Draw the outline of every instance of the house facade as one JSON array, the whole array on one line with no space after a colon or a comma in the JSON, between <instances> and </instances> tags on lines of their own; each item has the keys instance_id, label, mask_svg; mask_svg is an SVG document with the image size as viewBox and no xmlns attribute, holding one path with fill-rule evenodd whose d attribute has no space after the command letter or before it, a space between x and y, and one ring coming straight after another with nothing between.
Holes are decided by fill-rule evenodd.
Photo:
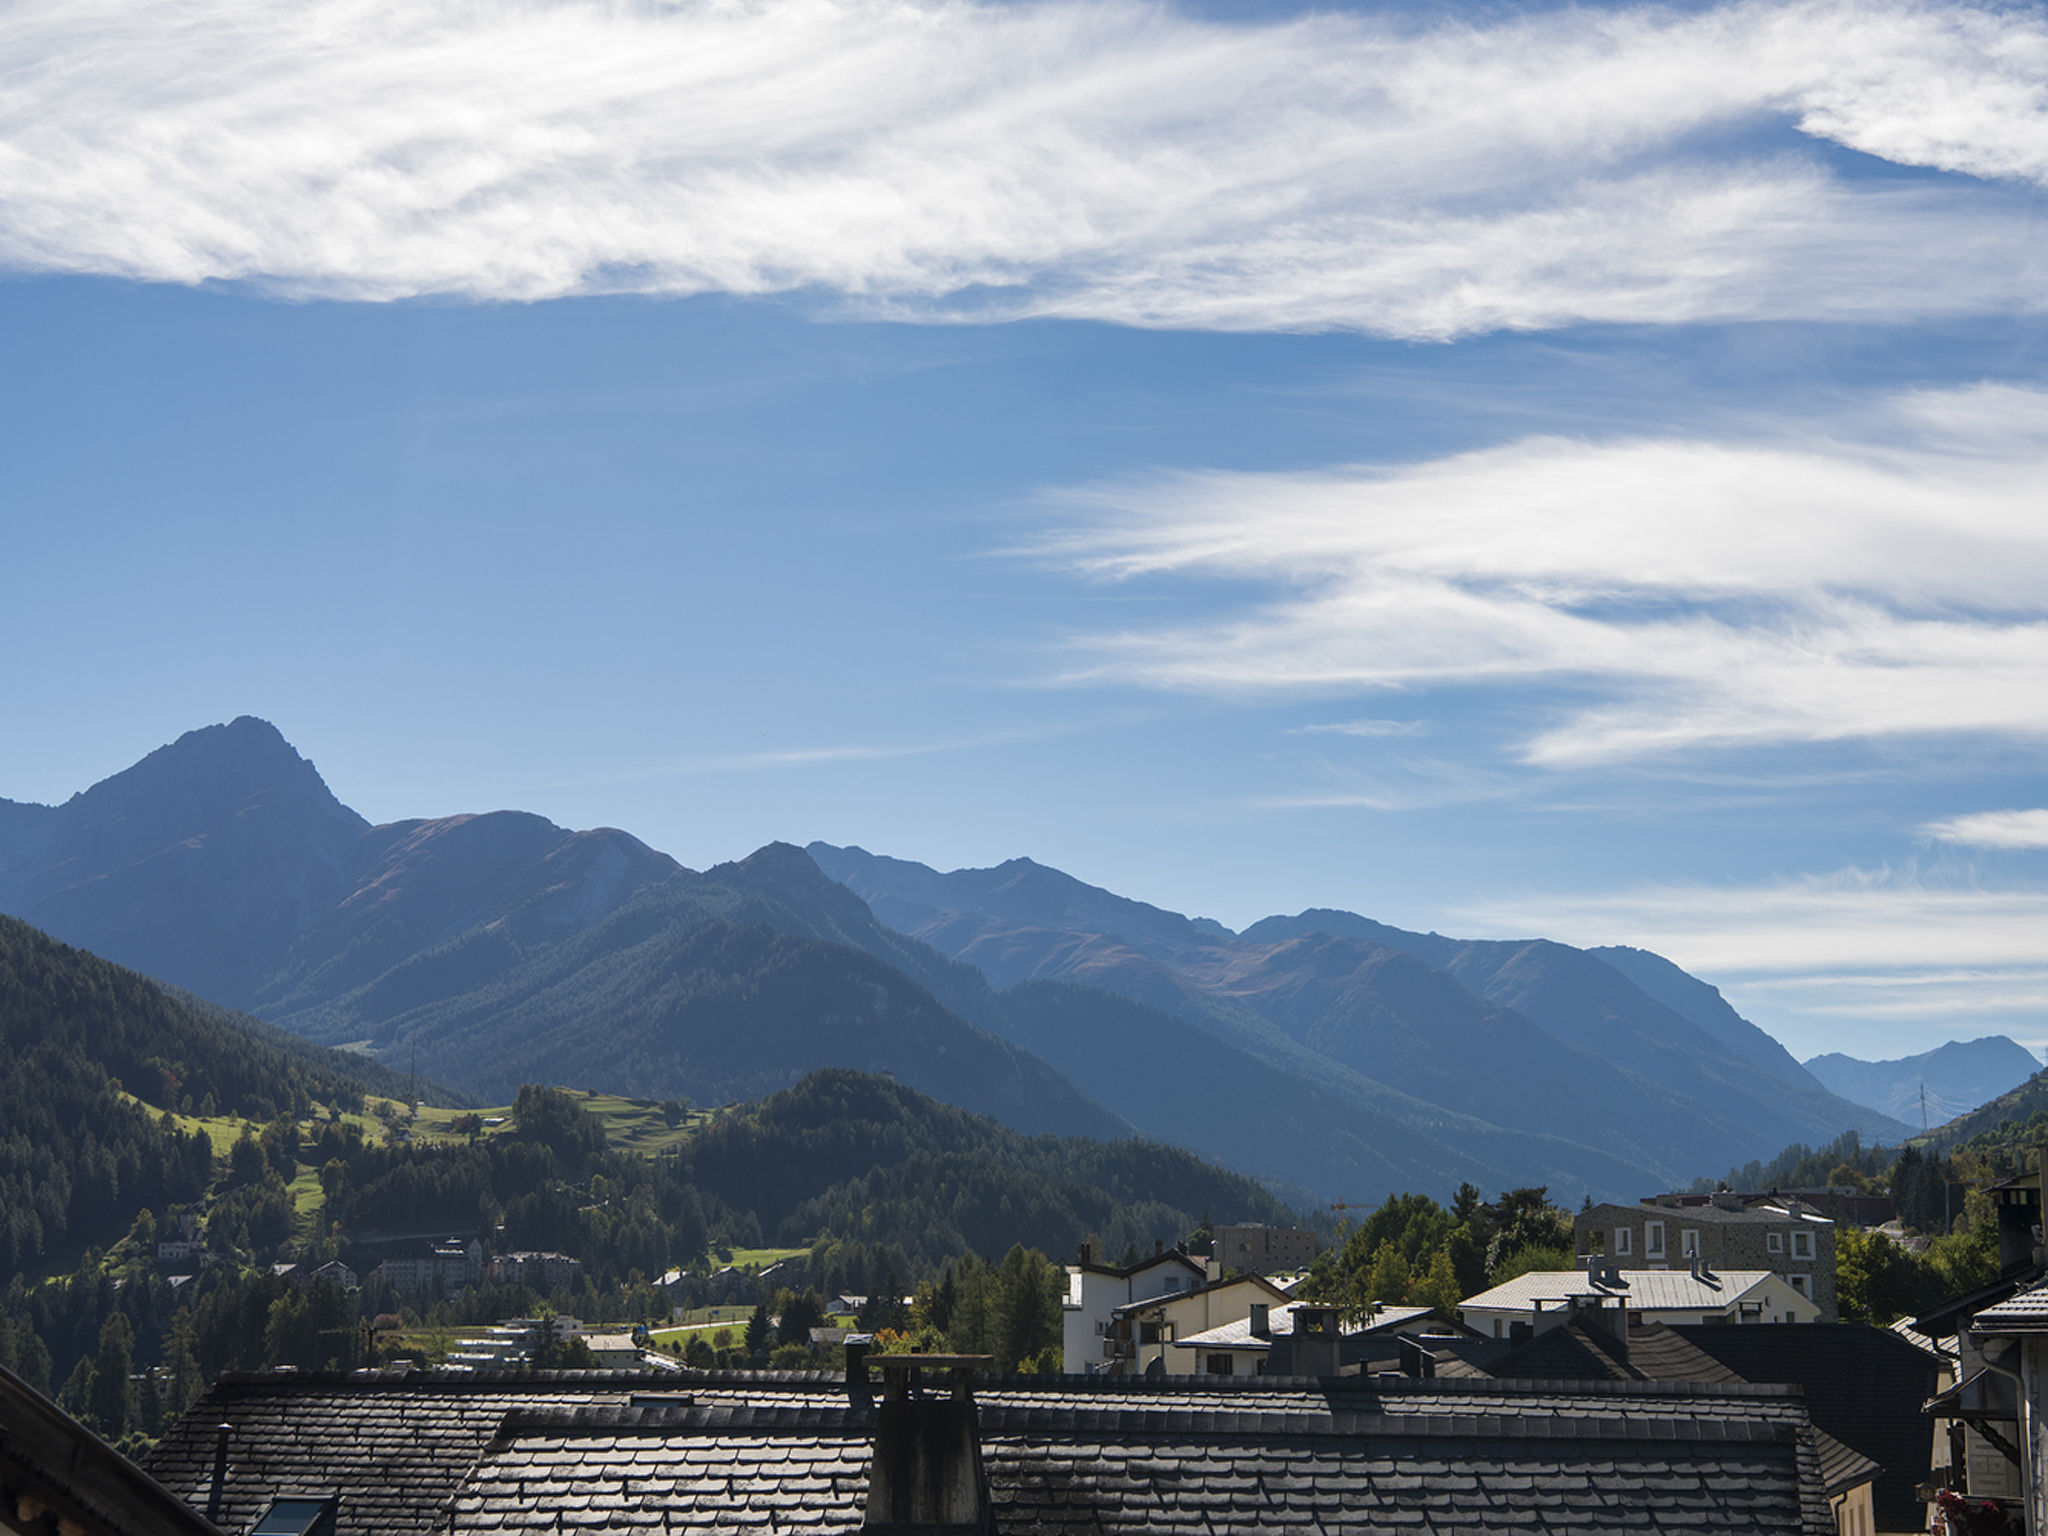
<instances>
[{"instance_id":1,"label":"house facade","mask_svg":"<svg viewBox=\"0 0 2048 1536\"><path fill-rule=\"evenodd\" d=\"M1213 1279L1228 1273L1290 1273L1307 1269L1317 1255L1316 1235L1307 1229L1270 1227L1259 1223L1236 1226L1220 1226L1213 1229L1211 1255L1213 1262L1210 1272Z\"/></svg>"},{"instance_id":2,"label":"house facade","mask_svg":"<svg viewBox=\"0 0 2048 1536\"><path fill-rule=\"evenodd\" d=\"M1168 1357L1178 1339L1251 1318L1254 1306L1286 1306L1291 1300L1287 1292L1262 1276L1248 1275L1199 1286L1192 1290L1162 1295L1116 1307L1104 1343L1113 1352L1108 1375L1167 1374L1201 1370L1202 1362Z\"/></svg>"},{"instance_id":3,"label":"house facade","mask_svg":"<svg viewBox=\"0 0 2048 1536\"><path fill-rule=\"evenodd\" d=\"M1098 1263L1092 1248L1084 1244L1077 1264L1067 1266L1068 1292L1063 1301L1063 1370L1069 1374L1116 1374L1121 1361L1112 1332L1117 1309L1136 1301L1183 1293L1202 1285L1206 1279L1203 1264L1179 1249L1164 1250L1128 1268Z\"/></svg>"},{"instance_id":4,"label":"house facade","mask_svg":"<svg viewBox=\"0 0 2048 1536\"><path fill-rule=\"evenodd\" d=\"M1777 1275L1827 1322L1838 1321L1835 1224L1797 1197L1745 1204L1741 1196L1722 1193L1706 1204L1680 1203L1680 1196L1665 1196L1637 1205L1602 1204L1581 1212L1574 1221L1576 1249L1581 1261L1594 1256L1627 1270L1689 1268L1696 1258L1713 1270L1769 1270Z\"/></svg>"}]
</instances>

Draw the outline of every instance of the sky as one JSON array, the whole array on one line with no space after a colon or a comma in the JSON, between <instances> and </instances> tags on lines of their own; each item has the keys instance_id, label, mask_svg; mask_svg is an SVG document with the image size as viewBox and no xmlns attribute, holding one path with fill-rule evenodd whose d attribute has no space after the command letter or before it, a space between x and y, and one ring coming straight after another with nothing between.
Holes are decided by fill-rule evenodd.
<instances>
[{"instance_id":1,"label":"sky","mask_svg":"<svg viewBox=\"0 0 2048 1536\"><path fill-rule=\"evenodd\" d=\"M1121 893L1234 925L1321 905L1444 933L1648 946L1712 982L1795 1052L1891 1057L1993 1032L2048 1043L2048 10L1871 0L1630 6L961 3L957 0L704 0L700 3L18 0L0 13L0 719L0 797L56 802L189 729L249 712L271 720L373 821L511 807L630 831L695 867L814 837L951 868L1029 856Z\"/></svg>"}]
</instances>

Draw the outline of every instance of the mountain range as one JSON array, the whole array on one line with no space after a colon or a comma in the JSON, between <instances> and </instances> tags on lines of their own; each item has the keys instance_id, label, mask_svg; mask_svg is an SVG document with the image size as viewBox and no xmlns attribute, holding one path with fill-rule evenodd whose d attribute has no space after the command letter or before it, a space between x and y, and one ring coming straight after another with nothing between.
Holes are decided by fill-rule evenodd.
<instances>
[{"instance_id":1,"label":"mountain range","mask_svg":"<svg viewBox=\"0 0 2048 1536\"><path fill-rule=\"evenodd\" d=\"M1888 1061L1864 1061L1835 1052L1810 1058L1805 1067L1832 1090L1855 1102L1873 1106L1910 1123L1923 1122L1929 1129L1972 1111L2031 1078L2043 1068L2039 1057L2002 1034L1968 1041L1949 1041L1928 1052Z\"/></svg>"},{"instance_id":2,"label":"mountain range","mask_svg":"<svg viewBox=\"0 0 2048 1536\"><path fill-rule=\"evenodd\" d=\"M1443 938L1325 909L1266 919L1241 933L1120 897L1028 860L951 874L849 848L772 844L736 863L694 872L617 829L573 832L510 810L373 826L347 807L271 725L249 717L192 732L56 807L0 801L0 909L103 956L325 1044L354 1046L488 1099L533 1080L705 1102L762 1097L824 1066L875 1072L1030 1133L1152 1137L1219 1159L1298 1199L1549 1183L1555 1194L1627 1197L1849 1128L1889 1141L1907 1133L1898 1120L1835 1095L1703 982L1643 951Z\"/></svg>"}]
</instances>

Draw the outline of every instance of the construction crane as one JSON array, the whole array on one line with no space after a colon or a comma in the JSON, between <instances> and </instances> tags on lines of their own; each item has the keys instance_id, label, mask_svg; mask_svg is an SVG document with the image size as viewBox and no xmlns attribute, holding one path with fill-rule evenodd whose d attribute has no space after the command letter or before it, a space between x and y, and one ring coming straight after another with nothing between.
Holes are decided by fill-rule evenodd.
<instances>
[{"instance_id":1,"label":"construction crane","mask_svg":"<svg viewBox=\"0 0 2048 1536\"><path fill-rule=\"evenodd\" d=\"M1337 1229L1340 1234L1346 1225L1348 1219L1345 1213L1352 1211L1368 1212L1377 1209L1377 1203L1369 1204L1349 1202L1341 1199L1332 1203L1329 1208L1337 1214Z\"/></svg>"}]
</instances>

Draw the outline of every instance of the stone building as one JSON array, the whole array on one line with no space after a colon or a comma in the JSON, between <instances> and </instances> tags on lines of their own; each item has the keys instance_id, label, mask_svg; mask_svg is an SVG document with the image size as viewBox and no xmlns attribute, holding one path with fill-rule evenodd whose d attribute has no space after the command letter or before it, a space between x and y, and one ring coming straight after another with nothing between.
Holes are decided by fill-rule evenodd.
<instances>
[{"instance_id":1,"label":"stone building","mask_svg":"<svg viewBox=\"0 0 2048 1536\"><path fill-rule=\"evenodd\" d=\"M1230 1272L1265 1274L1305 1270L1314 1260L1317 1248L1315 1234L1305 1229L1272 1227L1261 1224L1214 1227L1211 1256L1215 1262L1211 1279Z\"/></svg>"},{"instance_id":2,"label":"stone building","mask_svg":"<svg viewBox=\"0 0 2048 1536\"><path fill-rule=\"evenodd\" d=\"M1835 1224L1797 1198L1746 1205L1737 1196L1723 1195L1704 1205L1680 1204L1675 1196L1635 1205L1601 1204L1580 1213L1575 1220L1576 1249L1581 1258L1598 1254L1624 1270L1690 1268L1696 1257L1710 1269L1736 1271L1768 1270L1781 1276L1797 1294L1816 1305L1822 1322L1837 1322Z\"/></svg>"}]
</instances>

